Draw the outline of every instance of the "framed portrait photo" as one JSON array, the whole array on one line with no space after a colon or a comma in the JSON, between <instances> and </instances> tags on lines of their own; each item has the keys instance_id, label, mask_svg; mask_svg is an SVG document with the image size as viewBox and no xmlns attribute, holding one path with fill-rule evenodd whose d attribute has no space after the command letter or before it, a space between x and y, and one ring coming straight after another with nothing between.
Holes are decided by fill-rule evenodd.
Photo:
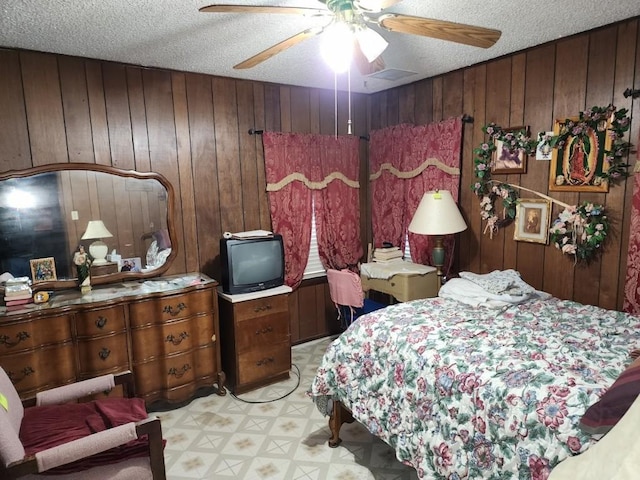
<instances>
[{"instance_id":1,"label":"framed portrait photo","mask_svg":"<svg viewBox=\"0 0 640 480\"><path fill-rule=\"evenodd\" d=\"M522 174L526 173L527 167L527 154L523 151L519 149L511 150L507 141L496 139L494 142L496 149L492 152L491 167L491 174ZM520 127L506 128L502 130L507 137L511 134L515 135L523 130L528 135L528 127L524 126L518 126Z\"/></svg>"},{"instance_id":2,"label":"framed portrait photo","mask_svg":"<svg viewBox=\"0 0 640 480\"><path fill-rule=\"evenodd\" d=\"M30 266L32 279L33 283L48 281L56 281L57 277L54 257L46 257L48 258L32 259L30 261Z\"/></svg>"},{"instance_id":3,"label":"framed portrait photo","mask_svg":"<svg viewBox=\"0 0 640 480\"><path fill-rule=\"evenodd\" d=\"M536 243L547 244L550 222L551 201L541 199L521 199L516 206L516 211L514 237L515 240Z\"/></svg>"},{"instance_id":4,"label":"framed portrait photo","mask_svg":"<svg viewBox=\"0 0 640 480\"><path fill-rule=\"evenodd\" d=\"M556 120L554 124L554 136L562 136L564 140L562 144L553 149L550 167L549 186L549 191L565 191L608 192L609 184L606 178L602 178L601 174L608 171L609 166L604 157L604 152L611 149L612 139L609 134L610 120L603 121L604 125L596 129L590 127L577 129L580 133L573 134L572 124L579 124L579 117L572 117L564 120Z\"/></svg>"}]
</instances>

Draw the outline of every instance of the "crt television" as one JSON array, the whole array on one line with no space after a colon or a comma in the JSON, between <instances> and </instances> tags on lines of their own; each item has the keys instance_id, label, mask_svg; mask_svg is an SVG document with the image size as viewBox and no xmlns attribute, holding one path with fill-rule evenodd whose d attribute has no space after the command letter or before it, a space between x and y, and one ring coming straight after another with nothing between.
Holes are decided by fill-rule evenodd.
<instances>
[{"instance_id":1,"label":"crt television","mask_svg":"<svg viewBox=\"0 0 640 480\"><path fill-rule=\"evenodd\" d=\"M241 238L236 237L220 239L220 250L222 285L223 292L231 295L259 291L284 285L284 249L282 237L279 233L270 236Z\"/></svg>"}]
</instances>

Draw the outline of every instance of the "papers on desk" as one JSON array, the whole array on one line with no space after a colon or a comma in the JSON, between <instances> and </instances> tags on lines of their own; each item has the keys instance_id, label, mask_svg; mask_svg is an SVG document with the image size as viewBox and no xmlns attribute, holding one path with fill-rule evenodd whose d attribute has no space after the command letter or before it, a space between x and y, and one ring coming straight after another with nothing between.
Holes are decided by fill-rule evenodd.
<instances>
[{"instance_id":1,"label":"papers on desk","mask_svg":"<svg viewBox=\"0 0 640 480\"><path fill-rule=\"evenodd\" d=\"M379 262L365 263L361 265L361 273L370 278L387 279L397 274L418 274L420 275L430 273L436 271L435 267L418 264L401 260L394 260L396 261L384 262L386 263Z\"/></svg>"}]
</instances>

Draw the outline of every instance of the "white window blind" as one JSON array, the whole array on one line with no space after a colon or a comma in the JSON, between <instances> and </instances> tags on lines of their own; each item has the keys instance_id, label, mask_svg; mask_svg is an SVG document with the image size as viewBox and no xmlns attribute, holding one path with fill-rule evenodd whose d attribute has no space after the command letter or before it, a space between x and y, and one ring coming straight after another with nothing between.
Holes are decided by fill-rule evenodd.
<instances>
[{"instance_id":1,"label":"white window blind","mask_svg":"<svg viewBox=\"0 0 640 480\"><path fill-rule=\"evenodd\" d=\"M326 271L322 265L319 255L317 238L316 233L315 210L315 204L312 200L311 238L309 256L307 264L303 275L303 279L307 279L314 278L326 275Z\"/></svg>"}]
</instances>

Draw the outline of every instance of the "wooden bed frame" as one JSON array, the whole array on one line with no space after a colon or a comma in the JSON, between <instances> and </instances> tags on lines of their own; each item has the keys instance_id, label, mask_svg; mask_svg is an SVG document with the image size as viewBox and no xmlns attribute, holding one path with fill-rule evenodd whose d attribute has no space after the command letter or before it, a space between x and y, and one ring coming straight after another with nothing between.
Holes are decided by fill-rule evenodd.
<instances>
[{"instance_id":1,"label":"wooden bed frame","mask_svg":"<svg viewBox=\"0 0 640 480\"><path fill-rule=\"evenodd\" d=\"M329 447L336 448L341 443L341 439L339 437L340 428L345 423L350 423L354 422L354 418L350 410L337 400L333 400L333 409L330 417L328 423L331 432L331 436L328 441Z\"/></svg>"}]
</instances>

